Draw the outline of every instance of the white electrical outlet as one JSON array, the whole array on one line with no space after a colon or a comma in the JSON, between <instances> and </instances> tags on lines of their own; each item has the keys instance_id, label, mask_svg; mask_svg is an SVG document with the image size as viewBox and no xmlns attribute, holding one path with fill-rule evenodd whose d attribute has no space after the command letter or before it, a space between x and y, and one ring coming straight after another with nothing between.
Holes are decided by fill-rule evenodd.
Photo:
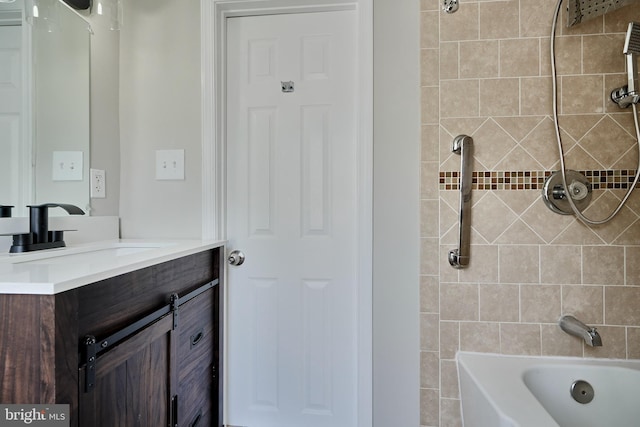
<instances>
[{"instance_id":1,"label":"white electrical outlet","mask_svg":"<svg viewBox=\"0 0 640 427\"><path fill-rule=\"evenodd\" d=\"M54 151L52 155L52 181L83 181L83 151Z\"/></svg>"},{"instance_id":2,"label":"white electrical outlet","mask_svg":"<svg viewBox=\"0 0 640 427\"><path fill-rule=\"evenodd\" d=\"M91 198L106 198L106 186L105 171L96 169L90 169L90 184L91 188L90 195Z\"/></svg>"},{"instance_id":3,"label":"white electrical outlet","mask_svg":"<svg viewBox=\"0 0 640 427\"><path fill-rule=\"evenodd\" d=\"M185 180L184 157L184 150L181 149L177 150L156 150L156 180Z\"/></svg>"}]
</instances>

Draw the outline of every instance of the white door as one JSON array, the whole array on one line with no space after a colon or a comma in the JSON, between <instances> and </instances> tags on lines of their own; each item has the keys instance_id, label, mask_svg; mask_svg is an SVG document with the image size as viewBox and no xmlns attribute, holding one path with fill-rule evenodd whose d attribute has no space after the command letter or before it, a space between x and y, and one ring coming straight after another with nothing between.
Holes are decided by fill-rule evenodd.
<instances>
[{"instance_id":1,"label":"white door","mask_svg":"<svg viewBox=\"0 0 640 427\"><path fill-rule=\"evenodd\" d=\"M262 427L355 427L357 423L357 278L356 45L356 11L310 13L229 18L227 33L227 230L229 250L241 250L247 257L243 265L228 267L228 368L227 423L234 426Z\"/></svg>"},{"instance_id":2,"label":"white door","mask_svg":"<svg viewBox=\"0 0 640 427\"><path fill-rule=\"evenodd\" d=\"M21 36L22 26L0 26L0 154L0 192L0 205L18 204L20 200L19 192L21 128L22 100L22 76Z\"/></svg>"}]
</instances>

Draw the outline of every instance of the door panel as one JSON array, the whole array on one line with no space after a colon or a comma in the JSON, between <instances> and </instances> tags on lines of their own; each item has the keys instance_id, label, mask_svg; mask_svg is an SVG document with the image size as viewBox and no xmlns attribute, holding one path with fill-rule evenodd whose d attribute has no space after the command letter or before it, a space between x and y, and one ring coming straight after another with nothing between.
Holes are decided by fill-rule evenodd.
<instances>
[{"instance_id":1,"label":"door panel","mask_svg":"<svg viewBox=\"0 0 640 427\"><path fill-rule=\"evenodd\" d=\"M229 424L253 427L328 427L355 426L357 403L356 312L357 262L356 109L356 15L355 11L331 12L228 18L227 73L227 200L229 248L242 250L247 257L243 266L229 266L229 381ZM293 92L283 92L283 82L293 82Z\"/></svg>"},{"instance_id":2,"label":"door panel","mask_svg":"<svg viewBox=\"0 0 640 427\"><path fill-rule=\"evenodd\" d=\"M19 195L20 152L22 117L22 69L21 36L22 26L0 26L0 154L0 183L0 204L8 205L15 204L20 200Z\"/></svg>"}]
</instances>

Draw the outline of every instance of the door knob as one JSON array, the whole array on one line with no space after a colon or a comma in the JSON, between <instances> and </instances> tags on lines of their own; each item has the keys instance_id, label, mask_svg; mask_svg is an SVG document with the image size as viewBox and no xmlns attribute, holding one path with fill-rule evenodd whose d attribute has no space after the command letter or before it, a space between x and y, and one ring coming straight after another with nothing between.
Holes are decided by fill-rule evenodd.
<instances>
[{"instance_id":1,"label":"door knob","mask_svg":"<svg viewBox=\"0 0 640 427\"><path fill-rule=\"evenodd\" d=\"M235 266L239 266L243 264L245 260L245 256L244 253L238 250L233 250L229 255L227 259L230 265Z\"/></svg>"}]
</instances>

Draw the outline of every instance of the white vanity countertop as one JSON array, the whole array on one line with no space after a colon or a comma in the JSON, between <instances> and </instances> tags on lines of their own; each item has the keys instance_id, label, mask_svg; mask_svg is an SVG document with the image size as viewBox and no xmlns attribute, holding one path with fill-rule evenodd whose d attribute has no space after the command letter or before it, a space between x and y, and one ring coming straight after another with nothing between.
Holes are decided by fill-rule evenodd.
<instances>
[{"instance_id":1,"label":"white vanity countertop","mask_svg":"<svg viewBox=\"0 0 640 427\"><path fill-rule=\"evenodd\" d=\"M0 254L0 294L29 294L52 295L123 274L175 259L222 246L226 241L180 240L110 240L95 243L69 246L65 248L39 251L20 254Z\"/></svg>"}]
</instances>

